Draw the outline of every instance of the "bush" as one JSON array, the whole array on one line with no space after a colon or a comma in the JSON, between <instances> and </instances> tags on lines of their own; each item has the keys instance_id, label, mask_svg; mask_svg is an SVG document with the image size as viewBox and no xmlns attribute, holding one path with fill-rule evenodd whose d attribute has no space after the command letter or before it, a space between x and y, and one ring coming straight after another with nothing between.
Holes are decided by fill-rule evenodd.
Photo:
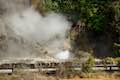
<instances>
[{"instance_id":1,"label":"bush","mask_svg":"<svg viewBox=\"0 0 120 80\"><path fill-rule=\"evenodd\" d=\"M104 59L103 60L104 69L105 67L107 71L107 65L110 64L114 64L115 62L116 61L112 58L110 57L108 57ZM111 68L110 69L111 71Z\"/></svg>"},{"instance_id":2,"label":"bush","mask_svg":"<svg viewBox=\"0 0 120 80\"><path fill-rule=\"evenodd\" d=\"M91 72L92 72L92 68L95 64L95 61L93 57L91 55L88 60L84 63L83 63L82 67L82 71L86 73Z\"/></svg>"},{"instance_id":3,"label":"bush","mask_svg":"<svg viewBox=\"0 0 120 80\"><path fill-rule=\"evenodd\" d=\"M120 58L116 58L115 61L116 62L119 69L120 71Z\"/></svg>"},{"instance_id":4,"label":"bush","mask_svg":"<svg viewBox=\"0 0 120 80\"><path fill-rule=\"evenodd\" d=\"M103 62L105 64L112 64L116 61L112 58L110 57L108 57L104 59Z\"/></svg>"}]
</instances>

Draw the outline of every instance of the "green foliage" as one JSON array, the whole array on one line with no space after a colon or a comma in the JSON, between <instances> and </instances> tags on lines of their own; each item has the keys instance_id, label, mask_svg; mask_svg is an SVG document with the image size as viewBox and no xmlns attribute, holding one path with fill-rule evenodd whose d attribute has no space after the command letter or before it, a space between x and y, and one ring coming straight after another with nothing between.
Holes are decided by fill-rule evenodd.
<instances>
[{"instance_id":1,"label":"green foliage","mask_svg":"<svg viewBox=\"0 0 120 80\"><path fill-rule=\"evenodd\" d=\"M113 45L114 49L113 52L112 52L115 57L118 56L116 57L120 57L120 44L116 43L114 43L114 47Z\"/></svg>"},{"instance_id":2,"label":"green foliage","mask_svg":"<svg viewBox=\"0 0 120 80\"><path fill-rule=\"evenodd\" d=\"M120 1L118 0L117 2L113 4L113 7L115 11L115 20L114 24L116 29L116 31L120 36Z\"/></svg>"},{"instance_id":3,"label":"green foliage","mask_svg":"<svg viewBox=\"0 0 120 80\"><path fill-rule=\"evenodd\" d=\"M115 64L116 63L115 59L111 57L108 57L103 60L104 64L104 66L106 69L107 71L107 65L110 64ZM111 71L111 68L110 69Z\"/></svg>"},{"instance_id":4,"label":"green foliage","mask_svg":"<svg viewBox=\"0 0 120 80\"><path fill-rule=\"evenodd\" d=\"M119 68L120 71L120 57L118 58L116 58L115 61L117 64Z\"/></svg>"},{"instance_id":5,"label":"green foliage","mask_svg":"<svg viewBox=\"0 0 120 80\"><path fill-rule=\"evenodd\" d=\"M107 11L108 8L109 10L109 6L112 0L104 0L106 1L100 0L47 0L44 5L44 7L43 7L45 11L53 11L58 13L62 13L68 16L68 18L72 20L72 21L85 20L85 21L87 25L87 27L91 28L97 31L102 31L107 24L108 23L110 23L108 15L109 13L107 14L108 9Z\"/></svg>"},{"instance_id":6,"label":"green foliage","mask_svg":"<svg viewBox=\"0 0 120 80\"><path fill-rule=\"evenodd\" d=\"M96 35L96 33L105 34L112 36L113 40L114 38L114 43L120 43L120 0L44 0L43 8L42 10L46 12L49 11L53 11L57 13L61 13L67 16L69 20L73 21L71 22L83 21L84 24L85 22L85 28L88 30L93 31ZM117 56L119 56L120 52L119 50L114 50L113 53L114 54Z\"/></svg>"},{"instance_id":7,"label":"green foliage","mask_svg":"<svg viewBox=\"0 0 120 80\"><path fill-rule=\"evenodd\" d=\"M104 64L113 64L115 62L113 58L109 57L108 57L103 60L104 62Z\"/></svg>"},{"instance_id":8,"label":"green foliage","mask_svg":"<svg viewBox=\"0 0 120 80\"><path fill-rule=\"evenodd\" d=\"M115 56L120 57L120 50L114 50L113 53L114 56L117 57Z\"/></svg>"},{"instance_id":9,"label":"green foliage","mask_svg":"<svg viewBox=\"0 0 120 80\"><path fill-rule=\"evenodd\" d=\"M108 57L104 59L103 58L104 69L105 67L107 71L107 66L108 64L112 64L116 62L115 61L114 58ZM111 69L110 68L110 70L111 70Z\"/></svg>"},{"instance_id":10,"label":"green foliage","mask_svg":"<svg viewBox=\"0 0 120 80\"><path fill-rule=\"evenodd\" d=\"M95 64L95 61L93 57L91 55L88 60L84 63L83 63L82 67L82 71L86 73L91 72L92 72L92 68Z\"/></svg>"},{"instance_id":11,"label":"green foliage","mask_svg":"<svg viewBox=\"0 0 120 80\"><path fill-rule=\"evenodd\" d=\"M92 29L99 32L100 30L100 32L105 30L107 28L105 27L110 27L110 23L111 25L114 21L113 20L114 15L116 20L115 23L116 27L116 31L117 33L120 29L118 26L120 25L119 21L120 15L119 16L120 12L120 2L119 0L115 2L116 1L110 0L44 0L43 10L46 11L53 11L57 13L61 13L66 15L67 17L68 15L68 19L72 20L71 21L75 22L79 20L84 20L86 24L87 28ZM112 4L115 3L115 5Z\"/></svg>"}]
</instances>

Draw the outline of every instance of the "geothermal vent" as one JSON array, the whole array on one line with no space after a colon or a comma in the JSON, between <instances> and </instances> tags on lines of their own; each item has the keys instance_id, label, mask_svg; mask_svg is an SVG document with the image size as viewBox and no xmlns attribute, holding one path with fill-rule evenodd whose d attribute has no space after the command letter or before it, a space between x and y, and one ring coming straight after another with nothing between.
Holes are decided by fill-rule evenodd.
<instances>
[{"instance_id":1,"label":"geothermal vent","mask_svg":"<svg viewBox=\"0 0 120 80\"><path fill-rule=\"evenodd\" d=\"M64 45L65 41L69 46L69 41L66 41L66 35L70 28L70 24L63 15L54 13L55 12L49 12L47 13L43 16L34 9L30 4L29 0L0 0L0 59L4 59L19 58L39 58L45 56L49 56L59 58L59 56L61 57L66 56L64 59L68 58L70 54L68 50L67 49L69 48L65 48Z\"/></svg>"}]
</instances>

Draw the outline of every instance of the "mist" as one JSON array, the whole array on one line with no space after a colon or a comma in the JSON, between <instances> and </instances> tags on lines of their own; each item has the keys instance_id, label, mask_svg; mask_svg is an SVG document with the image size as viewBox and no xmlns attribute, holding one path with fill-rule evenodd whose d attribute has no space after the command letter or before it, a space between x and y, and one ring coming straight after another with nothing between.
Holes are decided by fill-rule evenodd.
<instances>
[{"instance_id":1,"label":"mist","mask_svg":"<svg viewBox=\"0 0 120 80\"><path fill-rule=\"evenodd\" d=\"M6 16L4 19L4 24L5 22L6 27L5 27L7 35L7 40L5 44L7 45L7 47L5 51L1 53L4 55L1 57L5 57L4 56L8 58L9 57L13 58L16 57L16 58L21 57L41 57L41 56L46 54L51 56L54 57L55 57L56 54L61 52L66 49L64 44L68 44L70 47L70 44L66 37L70 28L71 25L70 22L67 21L66 17L60 14L55 14L57 13L51 12L47 13L43 16L35 10L33 9L35 8L30 7L25 9L20 12L15 12ZM56 58L58 58L57 56ZM67 56L66 58L68 58Z\"/></svg>"}]
</instances>

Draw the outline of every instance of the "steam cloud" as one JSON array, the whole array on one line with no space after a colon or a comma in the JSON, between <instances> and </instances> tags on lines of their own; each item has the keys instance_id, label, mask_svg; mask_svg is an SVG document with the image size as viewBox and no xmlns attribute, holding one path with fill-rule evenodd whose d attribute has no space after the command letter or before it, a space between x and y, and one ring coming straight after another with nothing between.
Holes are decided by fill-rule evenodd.
<instances>
[{"instance_id":1,"label":"steam cloud","mask_svg":"<svg viewBox=\"0 0 120 80\"><path fill-rule=\"evenodd\" d=\"M12 41L8 40L7 44L9 45L8 48L8 52L11 53L9 52L16 54L18 57L18 52L21 55L25 56L32 55L29 53L33 53L31 54L34 55L34 53L40 54L42 53L38 51L41 51L40 48L37 49L39 50L35 52L36 48L33 52L32 48L33 49L32 45L33 46L37 45L39 47L42 47L46 49L50 55L54 55L59 52L62 51L66 37L67 32L70 28L70 24L63 15L57 14L52 12L45 14L45 16L40 15L39 13L32 8L28 8L30 9L23 10L22 12L16 12L11 15L8 15L5 19L5 21L7 25L7 30L10 29L11 31L12 32L8 32L9 37L12 36L15 37L20 40L21 39L22 39L24 43L22 44L15 43ZM27 42L31 44L28 46ZM27 46L25 45L27 44ZM14 33L14 36L13 35ZM67 53L68 55L68 52Z\"/></svg>"},{"instance_id":2,"label":"steam cloud","mask_svg":"<svg viewBox=\"0 0 120 80\"><path fill-rule=\"evenodd\" d=\"M8 19L11 26L10 26L17 35L24 37L24 38L29 40L41 42L45 41L45 42L53 38L57 37L61 39L64 39L65 37L66 31L69 30L70 25L69 24L64 17L64 16L53 13L50 13L48 14L44 17L42 16L34 10L30 8L31 9L26 10L21 13L15 14L10 17L8 18L10 19Z\"/></svg>"}]
</instances>

